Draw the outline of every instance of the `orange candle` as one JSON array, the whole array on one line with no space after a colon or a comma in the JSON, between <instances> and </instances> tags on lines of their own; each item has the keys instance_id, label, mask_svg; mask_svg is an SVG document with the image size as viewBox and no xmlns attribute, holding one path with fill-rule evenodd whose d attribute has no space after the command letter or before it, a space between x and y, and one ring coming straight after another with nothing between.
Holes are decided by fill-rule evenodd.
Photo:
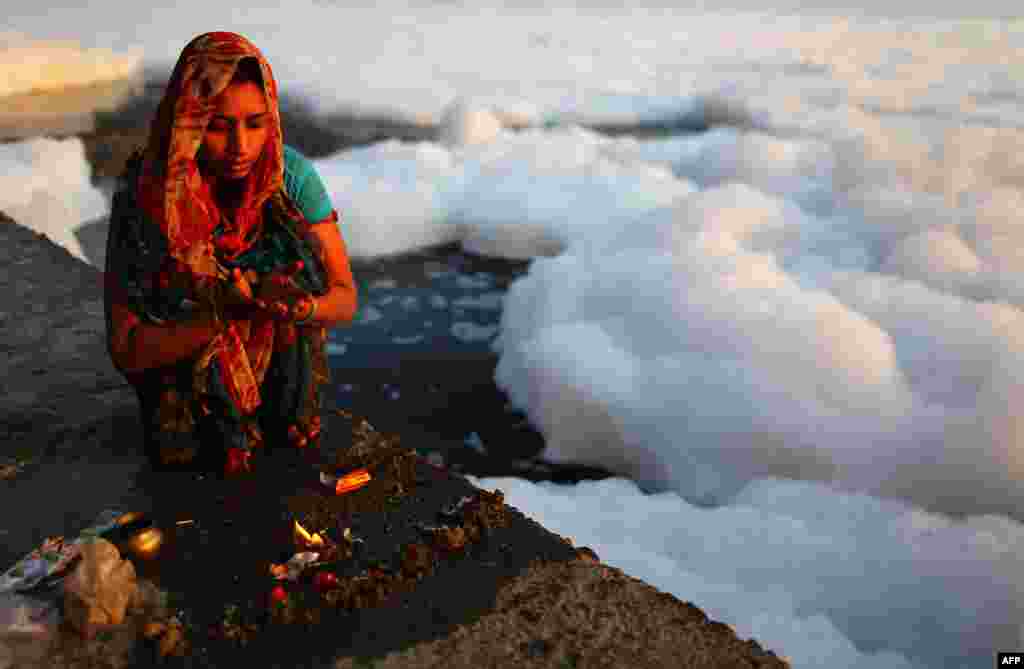
<instances>
[{"instance_id":1,"label":"orange candle","mask_svg":"<svg viewBox=\"0 0 1024 669\"><path fill-rule=\"evenodd\" d=\"M336 494L344 494L358 489L366 485L371 479L369 472L365 469L359 469L346 474L339 478L336 484Z\"/></svg>"}]
</instances>

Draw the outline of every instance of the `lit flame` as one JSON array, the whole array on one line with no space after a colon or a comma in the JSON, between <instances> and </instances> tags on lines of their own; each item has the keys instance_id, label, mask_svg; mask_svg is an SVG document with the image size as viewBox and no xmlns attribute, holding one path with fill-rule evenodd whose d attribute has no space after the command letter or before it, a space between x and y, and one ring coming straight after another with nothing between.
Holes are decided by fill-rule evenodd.
<instances>
[{"instance_id":1,"label":"lit flame","mask_svg":"<svg viewBox=\"0 0 1024 669\"><path fill-rule=\"evenodd\" d=\"M313 533L312 535L296 521L293 521L294 525L294 532L297 542L304 546L324 546L324 541L319 533Z\"/></svg>"}]
</instances>

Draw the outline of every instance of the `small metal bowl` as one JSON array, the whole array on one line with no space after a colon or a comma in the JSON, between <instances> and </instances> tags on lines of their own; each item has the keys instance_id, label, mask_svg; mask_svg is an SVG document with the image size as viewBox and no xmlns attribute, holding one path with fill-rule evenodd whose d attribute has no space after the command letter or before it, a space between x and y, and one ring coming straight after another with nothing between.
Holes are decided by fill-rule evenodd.
<instances>
[{"instance_id":1,"label":"small metal bowl","mask_svg":"<svg viewBox=\"0 0 1024 669\"><path fill-rule=\"evenodd\" d=\"M158 527L149 527L131 537L126 543L126 548L136 557L142 559L150 559L156 556L159 552L164 542L164 534Z\"/></svg>"}]
</instances>

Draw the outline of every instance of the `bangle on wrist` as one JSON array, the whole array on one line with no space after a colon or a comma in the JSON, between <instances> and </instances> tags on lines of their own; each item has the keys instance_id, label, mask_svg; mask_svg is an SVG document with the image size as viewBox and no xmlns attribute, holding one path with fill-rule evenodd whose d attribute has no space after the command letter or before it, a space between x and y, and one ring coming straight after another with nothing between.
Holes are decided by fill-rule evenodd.
<instances>
[{"instance_id":1,"label":"bangle on wrist","mask_svg":"<svg viewBox=\"0 0 1024 669\"><path fill-rule=\"evenodd\" d=\"M304 325L309 323L314 317L317 312L318 305L317 301L314 297L310 297L311 309L309 314L305 317L299 320L295 321L295 325Z\"/></svg>"}]
</instances>

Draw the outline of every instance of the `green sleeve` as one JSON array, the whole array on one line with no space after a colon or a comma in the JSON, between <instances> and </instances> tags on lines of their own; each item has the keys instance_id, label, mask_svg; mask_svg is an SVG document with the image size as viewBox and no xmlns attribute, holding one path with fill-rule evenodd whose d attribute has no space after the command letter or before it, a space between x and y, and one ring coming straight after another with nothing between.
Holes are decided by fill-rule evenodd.
<instances>
[{"instance_id":1,"label":"green sleeve","mask_svg":"<svg viewBox=\"0 0 1024 669\"><path fill-rule=\"evenodd\" d=\"M290 147L285 146L286 187L290 196L308 221L315 223L327 218L331 213L333 209L330 198L322 182L311 161Z\"/></svg>"}]
</instances>

